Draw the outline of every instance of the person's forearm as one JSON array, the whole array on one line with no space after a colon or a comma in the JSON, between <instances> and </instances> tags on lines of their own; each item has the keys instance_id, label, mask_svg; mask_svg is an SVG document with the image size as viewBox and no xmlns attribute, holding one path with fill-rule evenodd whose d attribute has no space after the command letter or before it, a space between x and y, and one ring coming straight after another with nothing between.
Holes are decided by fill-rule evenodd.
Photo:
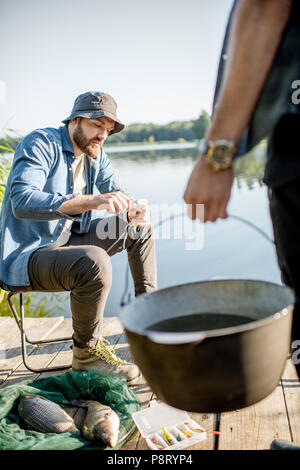
<instances>
[{"instance_id":1,"label":"person's forearm","mask_svg":"<svg viewBox=\"0 0 300 470\"><path fill-rule=\"evenodd\" d=\"M62 203L58 210L59 211L69 215L81 214L82 213L91 210L95 208L95 199L94 195L80 195L72 199L68 200Z\"/></svg>"},{"instance_id":2,"label":"person's forearm","mask_svg":"<svg viewBox=\"0 0 300 470\"><path fill-rule=\"evenodd\" d=\"M131 203L130 199L120 191L115 191L103 194L85 195L79 195L73 199L63 202L57 210L61 212L70 215L80 214L87 211L95 209L100 210L106 210L110 213L115 214L119 214L127 211L130 209Z\"/></svg>"},{"instance_id":3,"label":"person's forearm","mask_svg":"<svg viewBox=\"0 0 300 470\"><path fill-rule=\"evenodd\" d=\"M211 124L206 134L206 140L226 139L233 141L237 146L247 126L268 74L281 39L282 34L290 15L292 0L240 0L237 5L231 28L224 79L220 90Z\"/></svg>"}]
</instances>

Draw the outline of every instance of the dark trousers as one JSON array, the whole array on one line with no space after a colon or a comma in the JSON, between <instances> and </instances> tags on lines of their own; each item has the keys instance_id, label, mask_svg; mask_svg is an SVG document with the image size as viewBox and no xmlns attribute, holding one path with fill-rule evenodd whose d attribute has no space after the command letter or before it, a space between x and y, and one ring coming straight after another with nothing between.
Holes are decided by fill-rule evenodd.
<instances>
[{"instance_id":1,"label":"dark trousers","mask_svg":"<svg viewBox=\"0 0 300 470\"><path fill-rule=\"evenodd\" d=\"M300 363L300 354L296 353L296 348L300 349L300 179L299 179L269 191L270 211L273 225L278 261L280 268L283 282L294 290L296 299L292 327L292 357L299 377L300 379Z\"/></svg>"},{"instance_id":2,"label":"dark trousers","mask_svg":"<svg viewBox=\"0 0 300 470\"><path fill-rule=\"evenodd\" d=\"M269 186L269 194L270 212L272 220L278 260L283 282L294 290L296 299L293 317L292 332L292 358L300 378L300 369L300 347L300 153L299 144L300 114L285 114L280 119L274 129L268 145L268 159L264 179L265 183ZM297 352L294 348L299 348L299 355Z\"/></svg>"},{"instance_id":3,"label":"dark trousers","mask_svg":"<svg viewBox=\"0 0 300 470\"><path fill-rule=\"evenodd\" d=\"M74 344L79 347L93 347L101 336L101 325L104 309L109 291L111 286L112 276L111 256L125 249L127 250L129 263L134 283L136 295L155 290L157 286L157 278L155 244L151 228L147 227L136 229L118 217L111 217L104 219L96 219L92 221L90 229L88 233L80 235L73 233L66 245L59 247L45 247L37 250L31 255L28 265L28 271L32 290L40 291L70 291L70 301L72 314L74 335L73 336Z\"/></svg>"}]
</instances>

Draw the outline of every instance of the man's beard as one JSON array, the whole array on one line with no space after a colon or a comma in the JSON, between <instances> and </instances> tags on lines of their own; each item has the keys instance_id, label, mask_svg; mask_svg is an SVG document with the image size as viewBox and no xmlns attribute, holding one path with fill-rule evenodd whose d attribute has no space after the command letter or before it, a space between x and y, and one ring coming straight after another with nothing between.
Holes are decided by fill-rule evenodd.
<instances>
[{"instance_id":1,"label":"man's beard","mask_svg":"<svg viewBox=\"0 0 300 470\"><path fill-rule=\"evenodd\" d=\"M86 138L82 130L81 125L79 122L73 132L73 139L77 146L83 153L92 158L96 158L98 156L99 150L102 146L103 144L97 138L89 139ZM100 146L94 145L92 143L93 140L97 140L99 142Z\"/></svg>"}]
</instances>

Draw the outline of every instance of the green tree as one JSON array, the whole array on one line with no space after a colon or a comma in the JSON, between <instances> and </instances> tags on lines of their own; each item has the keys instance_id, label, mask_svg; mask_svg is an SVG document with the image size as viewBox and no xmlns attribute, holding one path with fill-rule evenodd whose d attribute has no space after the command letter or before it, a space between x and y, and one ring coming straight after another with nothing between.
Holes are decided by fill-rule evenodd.
<instances>
[{"instance_id":1,"label":"green tree","mask_svg":"<svg viewBox=\"0 0 300 470\"><path fill-rule=\"evenodd\" d=\"M198 119L194 121L193 126L193 130L194 134L197 139L201 139L203 138L210 123L210 117L208 113L205 111L203 109Z\"/></svg>"}]
</instances>

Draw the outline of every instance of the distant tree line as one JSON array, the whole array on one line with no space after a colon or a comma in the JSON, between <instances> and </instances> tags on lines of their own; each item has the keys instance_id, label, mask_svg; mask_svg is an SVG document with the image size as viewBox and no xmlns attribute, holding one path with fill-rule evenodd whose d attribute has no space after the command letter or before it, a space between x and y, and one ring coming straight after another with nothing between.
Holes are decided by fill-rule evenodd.
<instances>
[{"instance_id":1,"label":"distant tree line","mask_svg":"<svg viewBox=\"0 0 300 470\"><path fill-rule=\"evenodd\" d=\"M139 123L131 124L125 127L124 131L110 136L107 142L108 144L119 143L131 143L135 142L140 143L145 142L178 141L192 141L196 139L201 139L205 133L210 121L210 117L208 113L203 110L197 120L179 121L171 122L165 125L160 125L149 123ZM9 147L10 151L14 151L18 144L22 139L22 137L13 137L8 135L0 139L0 153L5 153Z\"/></svg>"},{"instance_id":2,"label":"distant tree line","mask_svg":"<svg viewBox=\"0 0 300 470\"><path fill-rule=\"evenodd\" d=\"M108 143L156 142L165 141L191 141L197 139L201 139L205 133L210 121L210 116L206 111L202 111L198 119L185 121L174 121L164 125L159 125L151 123L137 123L128 125L121 133L114 134L109 137Z\"/></svg>"}]
</instances>

